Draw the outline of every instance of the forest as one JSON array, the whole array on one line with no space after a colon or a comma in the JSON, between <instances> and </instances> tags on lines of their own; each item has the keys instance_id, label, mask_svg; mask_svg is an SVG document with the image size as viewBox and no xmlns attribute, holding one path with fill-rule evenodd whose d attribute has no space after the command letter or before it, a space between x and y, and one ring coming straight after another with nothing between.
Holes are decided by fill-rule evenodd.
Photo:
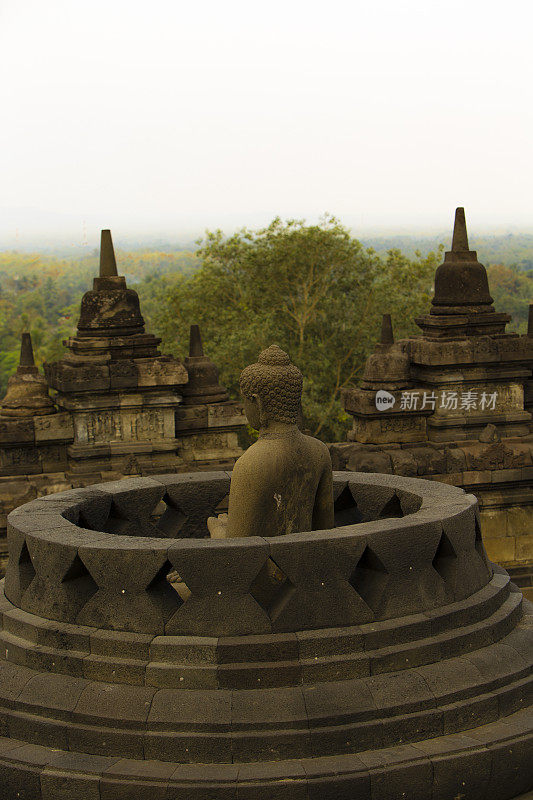
<instances>
[{"instance_id":1,"label":"forest","mask_svg":"<svg viewBox=\"0 0 533 800\"><path fill-rule=\"evenodd\" d=\"M304 413L310 432L328 441L344 439L348 421L341 404L341 389L359 382L366 358L378 337L381 313L391 313L397 338L418 333L414 318L429 309L436 266L442 261L445 242L435 241L433 249L427 249L427 240L412 239L360 241L335 218L327 216L314 226L303 221L274 219L268 227L258 231L243 229L227 237L220 231L208 231L193 249L116 249L119 272L138 293L147 327L162 338L161 351L183 357L187 354L189 325L197 322L202 328L205 350L220 368L221 378L235 398L238 394L238 373L273 341L288 351L305 376ZM37 364L58 359L64 352L63 341L75 332L81 297L92 285L92 278L98 274L98 251L67 258L48 254L0 251L0 393L5 393L7 381L17 366L21 331L31 330ZM497 310L509 312L513 318L508 330L524 333L526 329L529 302L533 302L533 237L523 235L472 240L480 259L487 267L491 291Z\"/></svg>"}]
</instances>

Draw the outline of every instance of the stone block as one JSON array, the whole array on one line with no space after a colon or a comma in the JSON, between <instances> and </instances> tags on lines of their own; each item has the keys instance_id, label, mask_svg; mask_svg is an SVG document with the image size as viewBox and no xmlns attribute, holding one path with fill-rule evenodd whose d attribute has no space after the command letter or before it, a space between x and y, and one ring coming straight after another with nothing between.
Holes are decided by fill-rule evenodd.
<instances>
[{"instance_id":1,"label":"stone block","mask_svg":"<svg viewBox=\"0 0 533 800\"><path fill-rule=\"evenodd\" d=\"M465 486L474 486L482 484L490 484L492 474L490 470L465 470L463 473L463 482Z\"/></svg>"},{"instance_id":2,"label":"stone block","mask_svg":"<svg viewBox=\"0 0 533 800\"><path fill-rule=\"evenodd\" d=\"M491 776L491 756L487 750L481 748L464 753L451 754L447 753L441 756L436 752L431 755L431 762L433 769L433 800L445 800L462 796L474 800L483 800L487 797L487 793Z\"/></svg>"},{"instance_id":3,"label":"stone block","mask_svg":"<svg viewBox=\"0 0 533 800\"><path fill-rule=\"evenodd\" d=\"M272 541L270 548L271 558L288 580L288 590L280 605L271 611L274 630L288 631L356 624L374 617L350 582L351 577L359 562L365 548L365 542L347 530L345 535L311 537L307 534L294 534L289 542L280 537Z\"/></svg>"},{"instance_id":4,"label":"stone block","mask_svg":"<svg viewBox=\"0 0 533 800\"><path fill-rule=\"evenodd\" d=\"M220 428L242 426L246 424L242 403L235 401L207 404L207 428Z\"/></svg>"},{"instance_id":5,"label":"stone block","mask_svg":"<svg viewBox=\"0 0 533 800\"><path fill-rule=\"evenodd\" d=\"M525 792L533 787L533 760L531 756L533 749L533 734L529 732L519 737L509 739L505 742L489 745L489 750L492 760L492 772L490 786L490 791L497 797L501 792L503 796L518 797L520 793Z\"/></svg>"},{"instance_id":6,"label":"stone block","mask_svg":"<svg viewBox=\"0 0 533 800\"><path fill-rule=\"evenodd\" d=\"M169 548L168 558L192 594L178 609L166 625L165 633L171 635L184 634L196 636L201 635L220 636L270 633L272 624L266 610L255 601L250 592L252 583L268 559L269 547L265 540L258 537L248 537L236 540L226 539L203 541L184 539Z\"/></svg>"},{"instance_id":7,"label":"stone block","mask_svg":"<svg viewBox=\"0 0 533 800\"><path fill-rule=\"evenodd\" d=\"M195 736L191 735L186 731L182 733L177 731L152 731L145 734L143 748L145 758L166 761L173 761L179 763L201 763L205 764L216 763L228 764L232 762L232 738L227 732L221 733L204 733Z\"/></svg>"},{"instance_id":8,"label":"stone block","mask_svg":"<svg viewBox=\"0 0 533 800\"><path fill-rule=\"evenodd\" d=\"M99 780L98 776L90 775L83 775L68 773L57 770L45 769L41 775L41 784L42 800L100 800Z\"/></svg>"},{"instance_id":9,"label":"stone block","mask_svg":"<svg viewBox=\"0 0 533 800\"><path fill-rule=\"evenodd\" d=\"M303 690L309 723L310 727L316 727L348 724L372 719L376 711L375 699L368 684L362 680L357 679L345 681L334 681L311 685L304 685Z\"/></svg>"},{"instance_id":10,"label":"stone block","mask_svg":"<svg viewBox=\"0 0 533 800\"><path fill-rule=\"evenodd\" d=\"M11 716L9 722L9 736L15 739L34 744L60 750L68 750L68 741L69 723L62 720L58 721L50 718L44 718L31 714L20 714Z\"/></svg>"},{"instance_id":11,"label":"stone block","mask_svg":"<svg viewBox=\"0 0 533 800\"><path fill-rule=\"evenodd\" d=\"M137 390L139 383L139 374L136 363L133 359L120 359L109 363L110 385L111 389L130 389Z\"/></svg>"},{"instance_id":12,"label":"stone block","mask_svg":"<svg viewBox=\"0 0 533 800\"><path fill-rule=\"evenodd\" d=\"M67 745L62 749L68 749L72 751L90 753L108 757L113 756L121 758L143 759L143 739L138 730L134 731L127 729L102 727L97 720L93 720L93 724L85 725L78 723L71 725L68 729Z\"/></svg>"},{"instance_id":13,"label":"stone block","mask_svg":"<svg viewBox=\"0 0 533 800\"><path fill-rule=\"evenodd\" d=\"M216 664L205 667L178 664L158 663L151 662L147 665L145 681L147 685L162 688L189 689L207 689L226 688L226 684L220 682Z\"/></svg>"},{"instance_id":14,"label":"stone block","mask_svg":"<svg viewBox=\"0 0 533 800\"><path fill-rule=\"evenodd\" d=\"M254 735L247 732L233 732L231 737L233 757L234 762L265 761L269 760L278 761L288 759L305 758L310 756L310 744L307 727L297 729L277 727L265 729Z\"/></svg>"},{"instance_id":15,"label":"stone block","mask_svg":"<svg viewBox=\"0 0 533 800\"><path fill-rule=\"evenodd\" d=\"M11 763L0 762L0 786L6 800L41 800L40 768L30 768Z\"/></svg>"},{"instance_id":16,"label":"stone block","mask_svg":"<svg viewBox=\"0 0 533 800\"><path fill-rule=\"evenodd\" d=\"M393 760L389 761L385 754L381 765L369 770L371 783L371 794L372 800L396 800L401 797L406 787L409 787L409 798L413 800L426 800L432 784L433 770L430 760L418 752L412 759L404 762Z\"/></svg>"},{"instance_id":17,"label":"stone block","mask_svg":"<svg viewBox=\"0 0 533 800\"><path fill-rule=\"evenodd\" d=\"M144 780L141 782L135 779L131 780L127 780L103 776L100 781L100 800L169 800L169 790L167 781L160 781ZM172 765L172 769L175 769L175 765Z\"/></svg>"},{"instance_id":18,"label":"stone block","mask_svg":"<svg viewBox=\"0 0 533 800\"><path fill-rule=\"evenodd\" d=\"M2 658L0 661L0 697L5 702L10 703L18 697L26 684L35 676L35 672L32 670L23 666L6 661Z\"/></svg>"},{"instance_id":19,"label":"stone block","mask_svg":"<svg viewBox=\"0 0 533 800\"><path fill-rule=\"evenodd\" d=\"M354 754L347 755L325 756L306 760L302 762L307 776L308 800L352 800L356 798L360 800L371 800L371 794L370 775L364 763Z\"/></svg>"},{"instance_id":20,"label":"stone block","mask_svg":"<svg viewBox=\"0 0 533 800\"><path fill-rule=\"evenodd\" d=\"M371 676L362 680L372 695L376 708L385 716L394 716L398 714L406 714L424 710L435 707L435 699L427 684L420 673L410 670L391 674Z\"/></svg>"},{"instance_id":21,"label":"stone block","mask_svg":"<svg viewBox=\"0 0 533 800\"><path fill-rule=\"evenodd\" d=\"M34 423L32 418L26 419L17 419L15 418L9 419L4 418L0 420L0 445L9 445L14 444L33 443L35 440Z\"/></svg>"},{"instance_id":22,"label":"stone block","mask_svg":"<svg viewBox=\"0 0 533 800\"><path fill-rule=\"evenodd\" d=\"M53 710L55 717L68 720L77 704L82 693L88 684L84 679L51 672L36 675L27 682L17 698L18 707L31 712L42 708Z\"/></svg>"},{"instance_id":23,"label":"stone block","mask_svg":"<svg viewBox=\"0 0 533 800\"><path fill-rule=\"evenodd\" d=\"M356 472L376 473L393 474L393 468L390 454L381 452L360 451L351 455L347 463L347 469Z\"/></svg>"},{"instance_id":24,"label":"stone block","mask_svg":"<svg viewBox=\"0 0 533 800\"><path fill-rule=\"evenodd\" d=\"M484 509L481 513L481 530L484 542L488 539L500 538L508 535L508 522L509 518L507 509Z\"/></svg>"},{"instance_id":25,"label":"stone block","mask_svg":"<svg viewBox=\"0 0 533 800\"><path fill-rule=\"evenodd\" d=\"M147 721L150 729L155 731L160 730L166 731L177 730L183 731L188 729L219 732L231 730L232 712L232 692L227 690L186 690L160 689L155 692L151 705Z\"/></svg>"},{"instance_id":26,"label":"stone block","mask_svg":"<svg viewBox=\"0 0 533 800\"><path fill-rule=\"evenodd\" d=\"M300 653L299 643L296 633L240 637L220 637L216 642L216 659L218 664L232 664L236 662L250 662L263 661L270 662L279 661L298 660Z\"/></svg>"},{"instance_id":27,"label":"stone block","mask_svg":"<svg viewBox=\"0 0 533 800\"><path fill-rule=\"evenodd\" d=\"M131 686L119 684L112 684L87 682L85 688L80 695L77 703L73 711L72 717L75 722L95 724L102 724L101 720L105 719L119 723L123 726L138 727L146 722L150 709L151 703L157 689L149 687Z\"/></svg>"},{"instance_id":28,"label":"stone block","mask_svg":"<svg viewBox=\"0 0 533 800\"><path fill-rule=\"evenodd\" d=\"M72 440L74 433L72 419L70 413L60 412L60 413L43 416L37 416L33 417L36 443L55 441L65 441Z\"/></svg>"},{"instance_id":29,"label":"stone block","mask_svg":"<svg viewBox=\"0 0 533 800\"><path fill-rule=\"evenodd\" d=\"M453 658L418 667L417 672L425 681L433 694L438 700L439 704L455 702L475 695L482 680L481 674L474 664L464 658Z\"/></svg>"},{"instance_id":30,"label":"stone block","mask_svg":"<svg viewBox=\"0 0 533 800\"><path fill-rule=\"evenodd\" d=\"M391 459L393 473L396 474L406 476L417 476L417 462L409 450L401 449L400 450L388 451Z\"/></svg>"},{"instance_id":31,"label":"stone block","mask_svg":"<svg viewBox=\"0 0 533 800\"><path fill-rule=\"evenodd\" d=\"M509 533L514 536L527 535L533 535L533 506L514 506L507 509L507 524Z\"/></svg>"},{"instance_id":32,"label":"stone block","mask_svg":"<svg viewBox=\"0 0 533 800\"><path fill-rule=\"evenodd\" d=\"M520 535L515 540L515 561L528 562L533 561L533 534L531 535Z\"/></svg>"},{"instance_id":33,"label":"stone block","mask_svg":"<svg viewBox=\"0 0 533 800\"><path fill-rule=\"evenodd\" d=\"M492 562L503 563L512 562L516 560L516 540L512 537L506 536L508 537L496 538L490 538L484 537L483 541L488 557Z\"/></svg>"}]
</instances>

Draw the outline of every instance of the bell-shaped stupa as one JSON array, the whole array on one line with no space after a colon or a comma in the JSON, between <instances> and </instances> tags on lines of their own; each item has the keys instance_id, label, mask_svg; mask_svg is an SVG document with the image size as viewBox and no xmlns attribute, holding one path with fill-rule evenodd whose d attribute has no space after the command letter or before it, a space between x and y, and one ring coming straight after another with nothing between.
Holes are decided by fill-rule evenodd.
<instances>
[{"instance_id":1,"label":"bell-shaped stupa","mask_svg":"<svg viewBox=\"0 0 533 800\"><path fill-rule=\"evenodd\" d=\"M77 332L79 337L112 336L130 336L134 334L144 334L144 320L141 314L138 293L127 287L125 277L118 274L112 239L110 230L101 230L100 264L99 275L93 279L93 289L84 295L81 302L81 309Z\"/></svg>"},{"instance_id":2,"label":"bell-shaped stupa","mask_svg":"<svg viewBox=\"0 0 533 800\"><path fill-rule=\"evenodd\" d=\"M469 246L464 207L457 207L455 214L455 219L451 249L445 253L445 260L438 268L435 275L435 286L430 313L415 320L426 336L433 338L453 338L467 336L480 336L505 333L505 326L511 319L509 314L495 312L490 292L486 267L478 261L476 251L470 250Z\"/></svg>"},{"instance_id":3,"label":"bell-shaped stupa","mask_svg":"<svg viewBox=\"0 0 533 800\"><path fill-rule=\"evenodd\" d=\"M469 249L468 238L464 208L459 206L456 210L451 250L445 253L445 259L442 265L437 269L435 277L435 291L431 310L431 314L463 314L466 306L470 312L486 313L494 310L492 306L493 300L490 294L487 273L484 265L478 261L476 252Z\"/></svg>"},{"instance_id":4,"label":"bell-shaped stupa","mask_svg":"<svg viewBox=\"0 0 533 800\"><path fill-rule=\"evenodd\" d=\"M382 321L380 342L375 345L374 351L367 360L363 376L362 388L373 390L381 389L394 390L406 388L410 380L409 359L407 354L402 346L395 344L392 323L390 314L383 314Z\"/></svg>"},{"instance_id":5,"label":"bell-shaped stupa","mask_svg":"<svg viewBox=\"0 0 533 800\"><path fill-rule=\"evenodd\" d=\"M189 405L194 404L219 402L228 400L228 394L226 388L219 383L219 371L216 366L204 353L200 329L198 325L190 325L189 356L184 359L189 378L188 382L183 389L183 403Z\"/></svg>"},{"instance_id":6,"label":"bell-shaped stupa","mask_svg":"<svg viewBox=\"0 0 533 800\"><path fill-rule=\"evenodd\" d=\"M56 409L52 400L49 395L48 385L35 364L31 336L29 332L23 332L21 339L21 346L19 364L15 374L9 378L7 392L1 404L0 416L13 418L17 419L56 413Z\"/></svg>"}]
</instances>

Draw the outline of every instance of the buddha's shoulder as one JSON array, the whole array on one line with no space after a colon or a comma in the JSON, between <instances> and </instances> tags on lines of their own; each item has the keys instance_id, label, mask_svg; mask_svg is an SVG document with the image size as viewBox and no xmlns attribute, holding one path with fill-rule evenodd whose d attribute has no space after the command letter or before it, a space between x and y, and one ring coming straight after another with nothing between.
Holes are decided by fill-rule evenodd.
<instances>
[{"instance_id":1,"label":"buddha's shoulder","mask_svg":"<svg viewBox=\"0 0 533 800\"><path fill-rule=\"evenodd\" d=\"M318 439L312 436L304 435L304 438L306 441L307 446L323 459L330 461L331 459L330 452L328 447L325 443Z\"/></svg>"}]
</instances>

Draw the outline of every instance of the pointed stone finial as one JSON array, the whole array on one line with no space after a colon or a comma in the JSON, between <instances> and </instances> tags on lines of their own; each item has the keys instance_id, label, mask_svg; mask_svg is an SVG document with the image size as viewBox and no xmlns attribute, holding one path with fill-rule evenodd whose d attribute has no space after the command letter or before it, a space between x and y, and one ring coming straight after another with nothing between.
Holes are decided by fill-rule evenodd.
<instances>
[{"instance_id":1,"label":"pointed stone finial","mask_svg":"<svg viewBox=\"0 0 533 800\"><path fill-rule=\"evenodd\" d=\"M200 329L197 324L190 325L190 335L189 354L189 358L204 357L203 347Z\"/></svg>"},{"instance_id":2,"label":"pointed stone finial","mask_svg":"<svg viewBox=\"0 0 533 800\"><path fill-rule=\"evenodd\" d=\"M451 252L468 252L469 250L468 238L466 224L464 206L456 208L453 234Z\"/></svg>"},{"instance_id":3,"label":"pointed stone finial","mask_svg":"<svg viewBox=\"0 0 533 800\"><path fill-rule=\"evenodd\" d=\"M184 405L202 404L227 401L228 397L226 389L219 382L219 372L217 367L204 353L200 329L197 324L192 324L190 328L189 356L185 358L185 364L189 377L188 384L182 389Z\"/></svg>"},{"instance_id":4,"label":"pointed stone finial","mask_svg":"<svg viewBox=\"0 0 533 800\"><path fill-rule=\"evenodd\" d=\"M37 415L38 416L56 413L55 405L50 397L47 383L35 365L30 332L23 332L21 338L21 344L19 365L15 374L9 378L6 395L0 405L0 416L7 418L23 418Z\"/></svg>"},{"instance_id":5,"label":"pointed stone finial","mask_svg":"<svg viewBox=\"0 0 533 800\"><path fill-rule=\"evenodd\" d=\"M117 268L111 233L109 229L101 230L100 264L100 277L113 277L118 276Z\"/></svg>"},{"instance_id":6,"label":"pointed stone finial","mask_svg":"<svg viewBox=\"0 0 533 800\"><path fill-rule=\"evenodd\" d=\"M528 324L527 333L528 337L529 337L533 338L533 304L530 304L529 307Z\"/></svg>"},{"instance_id":7,"label":"pointed stone finial","mask_svg":"<svg viewBox=\"0 0 533 800\"><path fill-rule=\"evenodd\" d=\"M21 347L20 352L19 367L34 367L35 365L32 343L30 332L23 332L21 338Z\"/></svg>"},{"instance_id":8,"label":"pointed stone finial","mask_svg":"<svg viewBox=\"0 0 533 800\"><path fill-rule=\"evenodd\" d=\"M382 314L381 338L380 343L383 345L389 345L394 344L394 337L391 318L391 314Z\"/></svg>"},{"instance_id":9,"label":"pointed stone finial","mask_svg":"<svg viewBox=\"0 0 533 800\"><path fill-rule=\"evenodd\" d=\"M464 208L460 207L456 211L451 250L445 253L444 263L438 267L435 276L435 289L431 313L439 315L455 315L467 313L495 313L492 305L493 301L490 295L487 273L485 267L478 261L476 252L469 250Z\"/></svg>"}]
</instances>

